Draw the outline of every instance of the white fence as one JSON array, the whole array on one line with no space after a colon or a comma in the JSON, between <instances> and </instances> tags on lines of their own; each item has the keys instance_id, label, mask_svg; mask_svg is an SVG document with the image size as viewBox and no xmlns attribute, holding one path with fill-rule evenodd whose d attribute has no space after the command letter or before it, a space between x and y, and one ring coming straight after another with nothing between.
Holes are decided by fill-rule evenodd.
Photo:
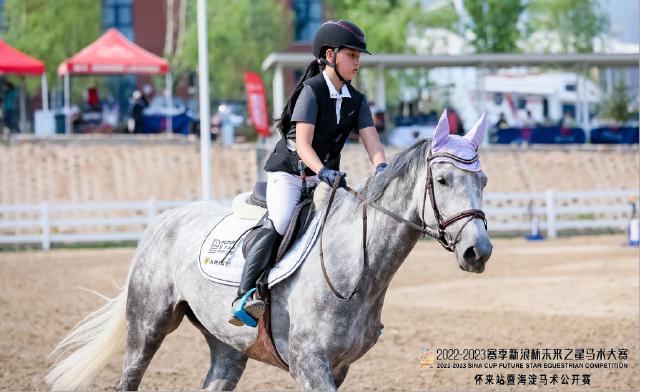
<instances>
[{"instance_id":1,"label":"white fence","mask_svg":"<svg viewBox=\"0 0 650 392\"><path fill-rule=\"evenodd\" d=\"M531 230L531 222L533 217L539 219L539 228L546 231L547 237L555 238L559 230L614 229L623 230L627 228L630 220L635 213L639 196L639 190L586 191L588 192L557 192L550 189L545 192L527 193L497 193L484 195L484 210L488 218L489 231L524 231ZM506 201L516 206L492 206L500 201ZM504 216L510 217L508 221L499 220Z\"/></svg>"},{"instance_id":2,"label":"white fence","mask_svg":"<svg viewBox=\"0 0 650 392\"><path fill-rule=\"evenodd\" d=\"M163 210L184 205L190 201L162 201L150 200L145 202L96 203L73 204L69 203L47 203L23 205L0 205L0 244L40 244L43 250L50 249L52 243L110 242L138 240L147 224ZM531 230L531 218L536 217L540 223L540 229L545 230L549 238L554 238L562 230L607 229L624 230L627 226L635 207L630 198L638 198L639 191L556 192L550 190L536 193L485 193L484 198L484 210L487 216L489 232L526 232ZM230 200L218 200L225 207L230 206Z\"/></svg>"}]
</instances>

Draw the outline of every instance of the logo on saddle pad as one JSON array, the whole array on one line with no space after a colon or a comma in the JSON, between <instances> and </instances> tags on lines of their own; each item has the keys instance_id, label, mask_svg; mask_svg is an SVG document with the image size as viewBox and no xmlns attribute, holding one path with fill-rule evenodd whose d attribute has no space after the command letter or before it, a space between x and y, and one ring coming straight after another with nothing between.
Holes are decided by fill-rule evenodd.
<instances>
[{"instance_id":1,"label":"logo on saddle pad","mask_svg":"<svg viewBox=\"0 0 650 392\"><path fill-rule=\"evenodd\" d=\"M235 240L227 241L229 240L224 240L214 239L209 249L208 253L226 256L230 251L237 241Z\"/></svg>"}]
</instances>

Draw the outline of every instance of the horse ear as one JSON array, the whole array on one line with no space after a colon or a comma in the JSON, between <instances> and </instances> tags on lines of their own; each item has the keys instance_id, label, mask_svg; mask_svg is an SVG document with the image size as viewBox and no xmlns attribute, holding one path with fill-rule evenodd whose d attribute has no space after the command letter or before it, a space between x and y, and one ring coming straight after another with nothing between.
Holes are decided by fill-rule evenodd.
<instances>
[{"instance_id":1,"label":"horse ear","mask_svg":"<svg viewBox=\"0 0 650 392\"><path fill-rule=\"evenodd\" d=\"M471 129L464 137L471 142L475 149L478 149L482 141L487 129L487 124L486 113L484 112L479 118Z\"/></svg>"},{"instance_id":2,"label":"horse ear","mask_svg":"<svg viewBox=\"0 0 650 392\"><path fill-rule=\"evenodd\" d=\"M449 125L447 115L447 109L445 108L442 114L434 131L433 139L432 143L432 147L434 150L441 147L446 143L449 136Z\"/></svg>"}]
</instances>

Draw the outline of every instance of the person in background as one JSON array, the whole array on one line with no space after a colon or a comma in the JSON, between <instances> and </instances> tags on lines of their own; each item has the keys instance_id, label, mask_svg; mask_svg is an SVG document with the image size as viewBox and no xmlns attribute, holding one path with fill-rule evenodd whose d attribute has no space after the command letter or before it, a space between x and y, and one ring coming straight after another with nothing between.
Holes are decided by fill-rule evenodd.
<instances>
[{"instance_id":1,"label":"person in background","mask_svg":"<svg viewBox=\"0 0 650 392\"><path fill-rule=\"evenodd\" d=\"M575 128L577 127L577 123L570 112L565 112L563 116L558 125L562 128Z\"/></svg>"},{"instance_id":2,"label":"person in background","mask_svg":"<svg viewBox=\"0 0 650 392\"><path fill-rule=\"evenodd\" d=\"M462 121L455 109L449 109L448 114L449 130L451 134L456 134L460 136L463 136L465 132L463 126Z\"/></svg>"},{"instance_id":3,"label":"person in background","mask_svg":"<svg viewBox=\"0 0 650 392\"><path fill-rule=\"evenodd\" d=\"M499 119L495 125L496 128L501 129L509 128L510 127L505 117L505 113L501 112L499 118Z\"/></svg>"},{"instance_id":4,"label":"person in background","mask_svg":"<svg viewBox=\"0 0 650 392\"><path fill-rule=\"evenodd\" d=\"M7 80L5 80L4 92L3 109L3 113L4 123L6 127L11 132L17 132L18 116L18 93L15 85Z\"/></svg>"},{"instance_id":5,"label":"person in background","mask_svg":"<svg viewBox=\"0 0 650 392\"><path fill-rule=\"evenodd\" d=\"M522 124L522 128L529 129L530 129L534 128L536 124L532 116L532 114L530 110L527 110L526 113L526 118L523 120Z\"/></svg>"},{"instance_id":6,"label":"person in background","mask_svg":"<svg viewBox=\"0 0 650 392\"><path fill-rule=\"evenodd\" d=\"M145 131L144 126L144 109L148 106L146 100L143 99L143 95L139 90L135 90L129 103L128 114L129 114L128 127L129 132L134 133L140 133Z\"/></svg>"},{"instance_id":7,"label":"person in background","mask_svg":"<svg viewBox=\"0 0 650 392\"><path fill-rule=\"evenodd\" d=\"M99 111L101 108L100 100L98 91L96 87L91 87L87 89L87 98L86 102L87 106L84 110L95 111Z\"/></svg>"},{"instance_id":8,"label":"person in background","mask_svg":"<svg viewBox=\"0 0 650 392\"><path fill-rule=\"evenodd\" d=\"M149 84L145 84L143 87L142 96L143 101L145 105L145 107L149 107L149 102L153 97L154 91L153 87Z\"/></svg>"}]
</instances>

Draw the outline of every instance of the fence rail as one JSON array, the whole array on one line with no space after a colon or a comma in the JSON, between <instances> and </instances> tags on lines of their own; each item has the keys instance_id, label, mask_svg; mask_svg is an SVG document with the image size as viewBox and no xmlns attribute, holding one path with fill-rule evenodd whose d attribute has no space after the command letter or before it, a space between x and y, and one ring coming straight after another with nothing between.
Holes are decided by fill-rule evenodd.
<instances>
[{"instance_id":1,"label":"fence rail","mask_svg":"<svg viewBox=\"0 0 650 392\"><path fill-rule=\"evenodd\" d=\"M138 240L147 224L162 211L190 203L190 201L165 201L149 200L140 202L73 203L48 203L17 205L0 205L0 244L41 244L42 250L50 249L52 243L113 242ZM625 229L637 206L628 200L632 197L638 198L639 190L624 190L581 192L557 192L549 190L545 192L488 193L484 194L484 207L489 223L489 230L493 232L521 232L531 230L531 222L535 217L541 230L545 230L548 237L553 238L562 230L607 229ZM217 201L225 207L230 206L231 199L222 199ZM99 212L110 216L74 216L81 214L95 214ZM614 213L618 218L606 217ZM514 206L502 204L520 204ZM567 205L567 200L574 204Z\"/></svg>"}]
</instances>

